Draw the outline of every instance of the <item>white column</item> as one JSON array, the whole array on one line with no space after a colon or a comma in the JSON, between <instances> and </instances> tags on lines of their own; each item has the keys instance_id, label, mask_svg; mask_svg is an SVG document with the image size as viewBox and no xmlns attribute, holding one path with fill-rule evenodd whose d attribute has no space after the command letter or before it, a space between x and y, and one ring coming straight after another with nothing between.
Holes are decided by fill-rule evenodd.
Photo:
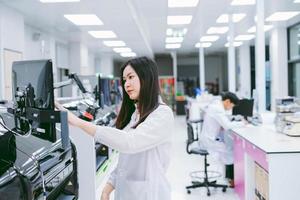
<instances>
[{"instance_id":1,"label":"white column","mask_svg":"<svg viewBox=\"0 0 300 200\"><path fill-rule=\"evenodd\" d=\"M256 1L256 16L257 14L256 31L255 52L255 69L256 83L256 87L258 102L258 112L262 112L266 110L266 89L265 68L265 45L264 24L264 0L260 0Z\"/></svg>"},{"instance_id":2,"label":"white column","mask_svg":"<svg viewBox=\"0 0 300 200\"><path fill-rule=\"evenodd\" d=\"M99 68L99 74L100 72L103 77L105 77L110 76L114 74L113 59L112 54L108 53L106 54L101 54L99 66L100 70Z\"/></svg>"},{"instance_id":3,"label":"white column","mask_svg":"<svg viewBox=\"0 0 300 200\"><path fill-rule=\"evenodd\" d=\"M235 67L236 69L235 62L235 48L233 44L234 40L234 27L233 18L232 20L233 15L231 14L229 14L229 38L228 57L228 88L230 92L236 92L236 72Z\"/></svg>"},{"instance_id":4,"label":"white column","mask_svg":"<svg viewBox=\"0 0 300 200\"><path fill-rule=\"evenodd\" d=\"M201 91L204 91L205 89L205 66L204 49L205 48L201 47L199 49L199 82Z\"/></svg>"},{"instance_id":5,"label":"white column","mask_svg":"<svg viewBox=\"0 0 300 200\"><path fill-rule=\"evenodd\" d=\"M270 38L270 50L271 72L272 75L271 80L271 99L272 111L274 111L275 107L275 99L281 97L287 96L288 94L288 66L287 59L288 61L287 48L287 33L286 28L282 27L277 27L272 30Z\"/></svg>"},{"instance_id":6,"label":"white column","mask_svg":"<svg viewBox=\"0 0 300 200\"><path fill-rule=\"evenodd\" d=\"M240 92L243 98L250 98L251 96L251 77L250 58L250 48L248 44L245 44L239 47L239 55L240 73Z\"/></svg>"},{"instance_id":7,"label":"white column","mask_svg":"<svg viewBox=\"0 0 300 200\"><path fill-rule=\"evenodd\" d=\"M88 57L88 47L83 44L78 42L74 42L70 44L70 71L73 72L77 73L79 75L86 75L86 71L88 71L88 69L87 69L89 64Z\"/></svg>"},{"instance_id":8,"label":"white column","mask_svg":"<svg viewBox=\"0 0 300 200\"><path fill-rule=\"evenodd\" d=\"M173 68L174 84L174 91L176 97L177 91L177 56L176 52L171 52L171 54L173 62Z\"/></svg>"}]
</instances>

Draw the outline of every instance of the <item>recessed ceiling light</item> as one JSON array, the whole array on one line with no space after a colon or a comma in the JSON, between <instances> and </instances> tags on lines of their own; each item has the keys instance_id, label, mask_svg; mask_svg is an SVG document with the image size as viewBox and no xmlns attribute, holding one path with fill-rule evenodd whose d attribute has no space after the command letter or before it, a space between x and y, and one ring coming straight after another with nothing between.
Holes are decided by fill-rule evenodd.
<instances>
[{"instance_id":1,"label":"recessed ceiling light","mask_svg":"<svg viewBox=\"0 0 300 200\"><path fill-rule=\"evenodd\" d=\"M123 57L136 57L136 53L132 52L128 52L126 53L121 53L120 55Z\"/></svg>"},{"instance_id":2,"label":"recessed ceiling light","mask_svg":"<svg viewBox=\"0 0 300 200\"><path fill-rule=\"evenodd\" d=\"M204 36L200 38L200 42L213 42L219 39L219 36L213 35L209 36Z\"/></svg>"},{"instance_id":3,"label":"recessed ceiling light","mask_svg":"<svg viewBox=\"0 0 300 200\"><path fill-rule=\"evenodd\" d=\"M251 26L253 27L249 28L247 32L250 33L255 33L256 31L256 26ZM273 27L273 25L264 25L264 31L268 31L272 29Z\"/></svg>"},{"instance_id":4,"label":"recessed ceiling light","mask_svg":"<svg viewBox=\"0 0 300 200\"><path fill-rule=\"evenodd\" d=\"M115 33L112 31L88 31L89 34L96 38L115 38L117 37Z\"/></svg>"},{"instance_id":5,"label":"recessed ceiling light","mask_svg":"<svg viewBox=\"0 0 300 200\"><path fill-rule=\"evenodd\" d=\"M276 12L271 15L265 19L267 20L265 21L285 21L290 19L299 14L300 12L296 12L296 11L291 12L287 11L288 12Z\"/></svg>"},{"instance_id":6,"label":"recessed ceiling light","mask_svg":"<svg viewBox=\"0 0 300 200\"><path fill-rule=\"evenodd\" d=\"M231 3L232 6L249 5L253 5L257 2L254 0L233 0Z\"/></svg>"},{"instance_id":7,"label":"recessed ceiling light","mask_svg":"<svg viewBox=\"0 0 300 200\"><path fill-rule=\"evenodd\" d=\"M170 25L179 25L190 24L192 19L192 15L179 15L177 16L168 16L167 19L167 24Z\"/></svg>"},{"instance_id":8,"label":"recessed ceiling light","mask_svg":"<svg viewBox=\"0 0 300 200\"><path fill-rule=\"evenodd\" d=\"M240 46L244 43L242 42L235 41L234 43L233 41L233 46L236 47ZM229 47L229 43L228 41L225 45L225 47Z\"/></svg>"},{"instance_id":9,"label":"recessed ceiling light","mask_svg":"<svg viewBox=\"0 0 300 200\"><path fill-rule=\"evenodd\" d=\"M255 38L255 35L249 34L247 35L239 35L235 37L235 40L238 41L247 41L252 39Z\"/></svg>"},{"instance_id":10,"label":"recessed ceiling light","mask_svg":"<svg viewBox=\"0 0 300 200\"><path fill-rule=\"evenodd\" d=\"M64 17L76 25L103 25L103 23L96 15L92 14L69 14L65 15L64 16Z\"/></svg>"},{"instance_id":11,"label":"recessed ceiling light","mask_svg":"<svg viewBox=\"0 0 300 200\"><path fill-rule=\"evenodd\" d=\"M207 30L207 34L223 34L227 32L229 28L226 26L222 26L224 27L211 27Z\"/></svg>"},{"instance_id":12,"label":"recessed ceiling light","mask_svg":"<svg viewBox=\"0 0 300 200\"><path fill-rule=\"evenodd\" d=\"M40 0L41 3L58 3L73 2L80 2L80 0Z\"/></svg>"},{"instance_id":13,"label":"recessed ceiling light","mask_svg":"<svg viewBox=\"0 0 300 200\"><path fill-rule=\"evenodd\" d=\"M117 53L125 53L132 52L131 48L125 47L121 47L123 48L113 48L113 52L114 51Z\"/></svg>"},{"instance_id":14,"label":"recessed ceiling light","mask_svg":"<svg viewBox=\"0 0 300 200\"><path fill-rule=\"evenodd\" d=\"M300 0L294 0L294 3L300 3Z\"/></svg>"},{"instance_id":15,"label":"recessed ceiling light","mask_svg":"<svg viewBox=\"0 0 300 200\"><path fill-rule=\"evenodd\" d=\"M205 48L209 47L213 44L211 43L199 43L199 42L195 44L195 47L198 48L202 47Z\"/></svg>"},{"instance_id":16,"label":"recessed ceiling light","mask_svg":"<svg viewBox=\"0 0 300 200\"><path fill-rule=\"evenodd\" d=\"M200 0L168 0L168 7L172 8L177 7L196 7L199 1Z\"/></svg>"},{"instance_id":17,"label":"recessed ceiling light","mask_svg":"<svg viewBox=\"0 0 300 200\"><path fill-rule=\"evenodd\" d=\"M109 47L119 47L126 46L126 45L123 41L117 40L113 40L111 41L103 41L103 44Z\"/></svg>"},{"instance_id":18,"label":"recessed ceiling light","mask_svg":"<svg viewBox=\"0 0 300 200\"><path fill-rule=\"evenodd\" d=\"M181 44L177 43L179 44L166 44L165 48L168 49L176 49L181 47Z\"/></svg>"},{"instance_id":19,"label":"recessed ceiling light","mask_svg":"<svg viewBox=\"0 0 300 200\"><path fill-rule=\"evenodd\" d=\"M183 41L183 37L167 37L165 41L167 43L181 43Z\"/></svg>"},{"instance_id":20,"label":"recessed ceiling light","mask_svg":"<svg viewBox=\"0 0 300 200\"><path fill-rule=\"evenodd\" d=\"M221 14L223 15L219 16L216 22L219 23L228 23L229 21L229 15L227 14ZM240 21L244 18L245 18L246 14L242 13L236 13L238 14L233 14L233 22L236 23Z\"/></svg>"},{"instance_id":21,"label":"recessed ceiling light","mask_svg":"<svg viewBox=\"0 0 300 200\"><path fill-rule=\"evenodd\" d=\"M300 41L298 41L297 44L300 45Z\"/></svg>"}]
</instances>

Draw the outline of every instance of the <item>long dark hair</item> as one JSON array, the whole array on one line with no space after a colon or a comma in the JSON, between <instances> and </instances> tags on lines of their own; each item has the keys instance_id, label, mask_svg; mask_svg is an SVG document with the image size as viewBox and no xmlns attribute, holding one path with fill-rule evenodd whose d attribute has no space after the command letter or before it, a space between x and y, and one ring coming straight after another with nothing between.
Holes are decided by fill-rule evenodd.
<instances>
[{"instance_id":1,"label":"long dark hair","mask_svg":"<svg viewBox=\"0 0 300 200\"><path fill-rule=\"evenodd\" d=\"M140 57L129 60L121 67L121 79L122 81L123 74L124 69L129 65L134 69L138 76L140 81L140 91L138 101L138 106L137 108L140 114L140 120L131 128L135 128L146 119L149 114L157 108L159 104L158 99L160 91L159 88L158 71L156 63L152 60L146 57ZM123 99L120 111L116 121L116 128L122 129L130 122L132 114L135 110L135 104L134 106L135 101L130 99L128 94L126 93L124 85L124 81L122 82Z\"/></svg>"}]
</instances>

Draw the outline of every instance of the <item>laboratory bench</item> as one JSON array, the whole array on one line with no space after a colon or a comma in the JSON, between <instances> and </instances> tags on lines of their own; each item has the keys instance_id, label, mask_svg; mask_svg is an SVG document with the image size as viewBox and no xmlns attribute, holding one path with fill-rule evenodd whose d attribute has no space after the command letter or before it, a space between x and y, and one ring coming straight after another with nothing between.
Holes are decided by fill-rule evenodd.
<instances>
[{"instance_id":1,"label":"laboratory bench","mask_svg":"<svg viewBox=\"0 0 300 200\"><path fill-rule=\"evenodd\" d=\"M263 119L263 124L256 126L249 124L245 127L232 129L234 145L234 171L235 191L241 200L258 200L262 199L271 200L281 200L285 199L294 200L299 199L300 193L300 137L291 137L283 134L276 131L273 123L275 114L271 113L266 113L262 115Z\"/></svg>"}]
</instances>

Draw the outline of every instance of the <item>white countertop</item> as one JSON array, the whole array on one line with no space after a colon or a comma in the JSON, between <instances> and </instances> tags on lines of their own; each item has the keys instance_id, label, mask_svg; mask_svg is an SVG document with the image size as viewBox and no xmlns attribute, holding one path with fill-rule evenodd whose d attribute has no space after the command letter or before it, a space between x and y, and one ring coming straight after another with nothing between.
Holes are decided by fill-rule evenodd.
<instances>
[{"instance_id":1,"label":"white countertop","mask_svg":"<svg viewBox=\"0 0 300 200\"><path fill-rule=\"evenodd\" d=\"M272 115L268 114L267 118L263 118L263 122L266 122L261 125L257 126L256 126L249 124L244 127L240 128L236 128L232 130L235 132L235 133L262 150L267 153L288 153L299 152L300 154L300 137L291 137L278 132L276 132L275 127L271 122L273 122L272 117L274 118L274 114Z\"/></svg>"}]
</instances>

